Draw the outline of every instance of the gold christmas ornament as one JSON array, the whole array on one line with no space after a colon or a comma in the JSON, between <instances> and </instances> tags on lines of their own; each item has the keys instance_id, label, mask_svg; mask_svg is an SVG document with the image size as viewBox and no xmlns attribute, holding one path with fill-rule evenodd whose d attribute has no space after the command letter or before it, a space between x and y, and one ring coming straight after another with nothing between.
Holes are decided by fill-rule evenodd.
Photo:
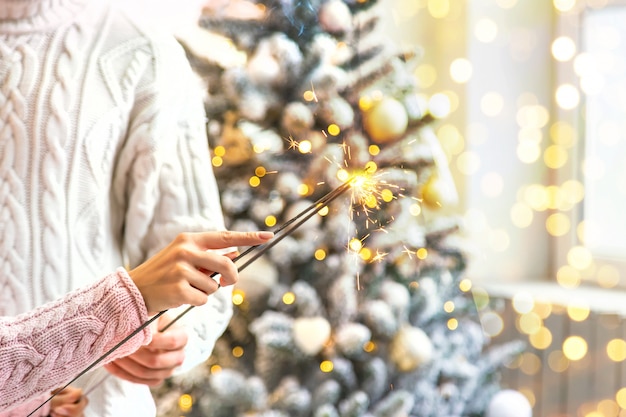
<instances>
[{"instance_id":1,"label":"gold christmas ornament","mask_svg":"<svg viewBox=\"0 0 626 417\"><path fill-rule=\"evenodd\" d=\"M400 372L410 372L418 368L418 367L431 361L433 357L433 346L431 341L427 334L420 329L409 325L405 325L397 332L392 341L390 347L390 358Z\"/></svg>"},{"instance_id":2,"label":"gold christmas ornament","mask_svg":"<svg viewBox=\"0 0 626 417\"><path fill-rule=\"evenodd\" d=\"M452 205L457 202L457 196L456 191L451 183L442 180L437 174L433 174L423 186L421 190L421 196L424 204L430 208L439 208Z\"/></svg>"},{"instance_id":3,"label":"gold christmas ornament","mask_svg":"<svg viewBox=\"0 0 626 417\"><path fill-rule=\"evenodd\" d=\"M406 110L402 103L395 99L390 97L386 97L374 103L369 109L364 111L363 118L363 126L366 131L374 142L381 144L389 143L401 137L406 131L408 124L408 115Z\"/></svg>"}]
</instances>

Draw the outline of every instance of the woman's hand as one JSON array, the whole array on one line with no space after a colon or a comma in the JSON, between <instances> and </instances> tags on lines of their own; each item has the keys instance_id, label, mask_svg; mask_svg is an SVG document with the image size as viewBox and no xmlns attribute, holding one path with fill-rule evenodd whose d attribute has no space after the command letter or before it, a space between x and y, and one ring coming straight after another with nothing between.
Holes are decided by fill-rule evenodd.
<instances>
[{"instance_id":1,"label":"woman's hand","mask_svg":"<svg viewBox=\"0 0 626 417\"><path fill-rule=\"evenodd\" d=\"M264 243L273 237L273 232L251 232L216 231L212 232L181 233L166 247L145 262L128 273L142 294L149 314L154 314L160 311L186 304L197 306L205 304L210 294L214 292L221 286L231 285L237 282L238 271L231 259L237 251L236 246L251 246ZM219 254L210 250L222 250L232 248L231 253ZM214 273L220 274L219 282L209 277Z\"/></svg>"},{"instance_id":2,"label":"woman's hand","mask_svg":"<svg viewBox=\"0 0 626 417\"><path fill-rule=\"evenodd\" d=\"M83 412L88 403L88 399L83 394L81 389L72 387L71 386L64 389L51 399L50 417L84 417Z\"/></svg>"}]
</instances>

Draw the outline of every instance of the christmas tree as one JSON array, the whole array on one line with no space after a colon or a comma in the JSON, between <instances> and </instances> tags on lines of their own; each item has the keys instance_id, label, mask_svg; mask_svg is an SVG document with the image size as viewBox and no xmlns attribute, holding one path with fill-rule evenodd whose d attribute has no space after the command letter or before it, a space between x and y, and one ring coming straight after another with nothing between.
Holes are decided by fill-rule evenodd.
<instances>
[{"instance_id":1,"label":"christmas tree","mask_svg":"<svg viewBox=\"0 0 626 417\"><path fill-rule=\"evenodd\" d=\"M268 0L229 3L234 15L219 8L206 10L199 24L203 31L226 38L240 59L228 60L213 51L214 43L183 42L193 66L206 83L209 139L228 229L235 230L270 229L284 224L325 195L348 183L350 192L335 199L247 268L233 291L234 317L207 363L155 390L162 416L232 417L237 416L291 417L412 416L503 416L492 400L501 390L497 368L520 350L519 344L491 347L481 327L471 293L471 283L463 274L467 259L458 233L459 223L448 209L456 203L456 194L445 156L434 133L435 113L417 89L412 69L420 57L418 50L397 50L379 29L380 6L373 0ZM530 416L528 405L517 410L516 416ZM517 407L509 401L503 408Z\"/></svg>"}]
</instances>

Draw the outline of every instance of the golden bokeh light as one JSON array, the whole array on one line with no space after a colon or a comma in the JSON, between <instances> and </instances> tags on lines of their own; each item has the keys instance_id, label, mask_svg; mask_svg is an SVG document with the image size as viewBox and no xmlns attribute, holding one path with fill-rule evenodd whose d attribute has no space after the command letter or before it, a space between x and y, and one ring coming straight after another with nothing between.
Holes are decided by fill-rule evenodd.
<instances>
[{"instance_id":1,"label":"golden bokeh light","mask_svg":"<svg viewBox=\"0 0 626 417\"><path fill-rule=\"evenodd\" d=\"M457 319L455 318L451 318L447 321L447 325L448 329L453 331L457 329L459 324Z\"/></svg>"},{"instance_id":2,"label":"golden bokeh light","mask_svg":"<svg viewBox=\"0 0 626 417\"><path fill-rule=\"evenodd\" d=\"M568 336L563 343L562 348L564 355L571 361L576 361L580 360L586 356L588 348L587 343L585 339L579 336Z\"/></svg>"},{"instance_id":3,"label":"golden bokeh light","mask_svg":"<svg viewBox=\"0 0 626 417\"><path fill-rule=\"evenodd\" d=\"M577 49L575 41L571 38L567 36L560 36L553 41L551 47L551 51L553 56L555 60L562 62L566 62L571 60L575 56Z\"/></svg>"},{"instance_id":4,"label":"golden bokeh light","mask_svg":"<svg viewBox=\"0 0 626 417\"><path fill-rule=\"evenodd\" d=\"M472 281L470 280L471 279L465 278L461 280L459 284L459 289L463 292L468 292L471 290L472 286Z\"/></svg>"},{"instance_id":5,"label":"golden bokeh light","mask_svg":"<svg viewBox=\"0 0 626 417\"><path fill-rule=\"evenodd\" d=\"M576 288L580 285L581 281L581 276L580 271L568 265L566 265L559 268L556 275L557 283L561 286L565 288Z\"/></svg>"},{"instance_id":6,"label":"golden bokeh light","mask_svg":"<svg viewBox=\"0 0 626 417\"><path fill-rule=\"evenodd\" d=\"M529 335L529 341L532 346L536 349L542 350L546 349L551 346L552 340L552 334L550 330L546 327L541 326L536 332Z\"/></svg>"},{"instance_id":7,"label":"golden bokeh light","mask_svg":"<svg viewBox=\"0 0 626 417\"><path fill-rule=\"evenodd\" d=\"M569 216L562 213L555 213L548 216L546 220L546 229L550 235L555 236L563 236L567 234L571 229L571 222Z\"/></svg>"},{"instance_id":8,"label":"golden bokeh light","mask_svg":"<svg viewBox=\"0 0 626 417\"><path fill-rule=\"evenodd\" d=\"M329 373L333 371L334 367L334 365L332 361L327 360L320 362L320 370L325 373Z\"/></svg>"},{"instance_id":9,"label":"golden bokeh light","mask_svg":"<svg viewBox=\"0 0 626 417\"><path fill-rule=\"evenodd\" d=\"M572 10L575 6L577 0L553 0L554 8L560 12L568 12Z\"/></svg>"},{"instance_id":10,"label":"golden bokeh light","mask_svg":"<svg viewBox=\"0 0 626 417\"><path fill-rule=\"evenodd\" d=\"M568 315L573 321L582 322L588 318L590 313L590 309L588 305L582 301L577 302L568 304L566 310Z\"/></svg>"},{"instance_id":11,"label":"golden bokeh light","mask_svg":"<svg viewBox=\"0 0 626 417\"><path fill-rule=\"evenodd\" d=\"M266 226L271 227L275 226L277 224L277 220L275 216L271 215L268 215L265 219L264 223L265 223Z\"/></svg>"},{"instance_id":12,"label":"golden bokeh light","mask_svg":"<svg viewBox=\"0 0 626 417\"><path fill-rule=\"evenodd\" d=\"M542 362L540 358L537 354L530 352L526 352L522 354L522 360L520 365L520 369L524 374L529 375L535 375L541 370L542 366Z\"/></svg>"},{"instance_id":13,"label":"golden bokeh light","mask_svg":"<svg viewBox=\"0 0 626 417\"><path fill-rule=\"evenodd\" d=\"M179 408L182 412L186 412L190 411L193 406L193 399L191 395L187 394L184 394L179 397L178 404Z\"/></svg>"},{"instance_id":14,"label":"golden bokeh light","mask_svg":"<svg viewBox=\"0 0 626 417\"><path fill-rule=\"evenodd\" d=\"M589 249L583 246L577 245L570 248L567 254L568 265L569 263L572 267L581 271L591 267L593 261L593 257Z\"/></svg>"},{"instance_id":15,"label":"golden bokeh light","mask_svg":"<svg viewBox=\"0 0 626 417\"><path fill-rule=\"evenodd\" d=\"M600 286L604 288L612 288L618 285L620 281L620 272L615 266L611 265L602 265L597 272L597 281Z\"/></svg>"},{"instance_id":16,"label":"golden bokeh light","mask_svg":"<svg viewBox=\"0 0 626 417\"><path fill-rule=\"evenodd\" d=\"M569 84L565 84L558 87L555 93L555 97L557 105L561 108L565 110L571 110L577 108L580 102L580 94L578 90L574 85Z\"/></svg>"},{"instance_id":17,"label":"golden bokeh light","mask_svg":"<svg viewBox=\"0 0 626 417\"><path fill-rule=\"evenodd\" d=\"M617 362L621 362L626 360L626 340L617 338L610 340L607 344L606 351L608 356L612 361Z\"/></svg>"},{"instance_id":18,"label":"golden bokeh light","mask_svg":"<svg viewBox=\"0 0 626 417\"><path fill-rule=\"evenodd\" d=\"M568 369L570 362L568 358L564 355L562 351L558 350L550 352L548 359L548 365L553 372L560 373L565 371Z\"/></svg>"},{"instance_id":19,"label":"golden bokeh light","mask_svg":"<svg viewBox=\"0 0 626 417\"><path fill-rule=\"evenodd\" d=\"M471 79L472 75L473 68L471 63L468 59L464 58L458 58L453 60L450 66L450 75L453 81L460 84L463 84L467 82Z\"/></svg>"},{"instance_id":20,"label":"golden bokeh light","mask_svg":"<svg viewBox=\"0 0 626 417\"><path fill-rule=\"evenodd\" d=\"M516 150L516 154L520 161L524 163L529 164L533 163L537 161L541 155L541 148L539 144L532 142L524 141L518 143Z\"/></svg>"},{"instance_id":21,"label":"golden bokeh light","mask_svg":"<svg viewBox=\"0 0 626 417\"><path fill-rule=\"evenodd\" d=\"M518 327L521 332L525 334L530 335L537 333L542 327L543 323L541 318L537 314L532 311L530 311L519 316L517 323Z\"/></svg>"},{"instance_id":22,"label":"golden bokeh light","mask_svg":"<svg viewBox=\"0 0 626 417\"><path fill-rule=\"evenodd\" d=\"M616 401L619 406L623 409L626 409L626 387L617 391L616 396Z\"/></svg>"},{"instance_id":23,"label":"golden bokeh light","mask_svg":"<svg viewBox=\"0 0 626 417\"><path fill-rule=\"evenodd\" d=\"M474 37L481 42L485 43L489 43L493 42L496 38L498 34L498 25L491 19L485 17L478 20L475 25L474 30Z\"/></svg>"},{"instance_id":24,"label":"golden bokeh light","mask_svg":"<svg viewBox=\"0 0 626 417\"><path fill-rule=\"evenodd\" d=\"M549 136L553 143L569 148L575 145L576 141L576 132L572 125L566 122L562 121L557 121L551 125L549 131Z\"/></svg>"},{"instance_id":25,"label":"golden bokeh light","mask_svg":"<svg viewBox=\"0 0 626 417\"><path fill-rule=\"evenodd\" d=\"M569 154L566 149L561 146L557 145L551 145L545 149L544 154L544 161L547 167L554 169L557 169L562 167L567 163Z\"/></svg>"},{"instance_id":26,"label":"golden bokeh light","mask_svg":"<svg viewBox=\"0 0 626 417\"><path fill-rule=\"evenodd\" d=\"M283 303L286 305L291 305L295 302L296 298L295 294L292 292L287 292L283 294L282 299Z\"/></svg>"},{"instance_id":27,"label":"golden bokeh light","mask_svg":"<svg viewBox=\"0 0 626 417\"><path fill-rule=\"evenodd\" d=\"M453 301L446 301L443 306L444 311L447 313L452 313L455 309L455 305Z\"/></svg>"},{"instance_id":28,"label":"golden bokeh light","mask_svg":"<svg viewBox=\"0 0 626 417\"><path fill-rule=\"evenodd\" d=\"M430 14L433 18L440 19L444 18L448 16L450 12L450 0L427 0L427 9Z\"/></svg>"},{"instance_id":29,"label":"golden bokeh light","mask_svg":"<svg viewBox=\"0 0 626 417\"><path fill-rule=\"evenodd\" d=\"M237 288L233 290L231 298L234 305L240 305L244 302L245 298L245 293L241 290Z\"/></svg>"},{"instance_id":30,"label":"golden bokeh light","mask_svg":"<svg viewBox=\"0 0 626 417\"><path fill-rule=\"evenodd\" d=\"M437 80L437 69L431 65L426 64L422 64L417 67L414 72L417 84L419 88L426 89L431 87Z\"/></svg>"},{"instance_id":31,"label":"golden bokeh light","mask_svg":"<svg viewBox=\"0 0 626 417\"><path fill-rule=\"evenodd\" d=\"M321 261L325 259L326 257L326 251L323 249L317 249L314 254L315 259L319 261Z\"/></svg>"},{"instance_id":32,"label":"golden bokeh light","mask_svg":"<svg viewBox=\"0 0 626 417\"><path fill-rule=\"evenodd\" d=\"M236 347L233 347L231 352L232 352L233 357L237 358L241 358L244 354L244 350L243 347L239 346L234 346Z\"/></svg>"}]
</instances>

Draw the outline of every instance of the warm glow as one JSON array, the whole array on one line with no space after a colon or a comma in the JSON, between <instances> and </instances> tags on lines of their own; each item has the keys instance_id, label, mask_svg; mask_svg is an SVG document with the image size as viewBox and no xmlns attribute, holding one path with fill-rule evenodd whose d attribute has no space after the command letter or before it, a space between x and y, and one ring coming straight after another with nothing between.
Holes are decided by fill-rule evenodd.
<instances>
[{"instance_id":1,"label":"warm glow","mask_svg":"<svg viewBox=\"0 0 626 417\"><path fill-rule=\"evenodd\" d=\"M461 84L465 83L471 79L473 69L470 61L464 58L458 58L453 61L450 66L450 75L453 81L457 83Z\"/></svg>"},{"instance_id":2,"label":"warm glow","mask_svg":"<svg viewBox=\"0 0 626 417\"><path fill-rule=\"evenodd\" d=\"M575 288L579 286L581 281L580 271L568 265L560 267L557 271L557 281L562 287L567 288Z\"/></svg>"},{"instance_id":3,"label":"warm glow","mask_svg":"<svg viewBox=\"0 0 626 417\"><path fill-rule=\"evenodd\" d=\"M609 341L606 348L607 354L612 361L617 362L621 362L626 360L626 342L622 339L614 339Z\"/></svg>"},{"instance_id":4,"label":"warm glow","mask_svg":"<svg viewBox=\"0 0 626 417\"><path fill-rule=\"evenodd\" d=\"M587 342L582 337L578 336L569 336L563 343L563 350L564 354L569 360L573 361L577 361L583 358L587 353Z\"/></svg>"},{"instance_id":5,"label":"warm glow","mask_svg":"<svg viewBox=\"0 0 626 417\"><path fill-rule=\"evenodd\" d=\"M561 12L567 12L573 9L576 4L576 0L553 0L553 2L555 9Z\"/></svg>"},{"instance_id":6,"label":"warm glow","mask_svg":"<svg viewBox=\"0 0 626 417\"><path fill-rule=\"evenodd\" d=\"M448 320L447 325L448 329L451 330L456 330L458 327L458 320L454 318L452 318Z\"/></svg>"},{"instance_id":7,"label":"warm glow","mask_svg":"<svg viewBox=\"0 0 626 417\"><path fill-rule=\"evenodd\" d=\"M331 361L325 360L320 363L320 370L325 373L328 373L333 371L334 367L333 363Z\"/></svg>"},{"instance_id":8,"label":"warm glow","mask_svg":"<svg viewBox=\"0 0 626 417\"><path fill-rule=\"evenodd\" d=\"M561 36L554 40L551 47L553 57L558 61L563 62L569 61L575 56L576 52L576 43L569 37L565 36Z\"/></svg>"},{"instance_id":9,"label":"warm glow","mask_svg":"<svg viewBox=\"0 0 626 417\"><path fill-rule=\"evenodd\" d=\"M533 311L520 315L518 323L520 331L528 335L536 334L542 326L542 321L540 317L535 313Z\"/></svg>"},{"instance_id":10,"label":"warm glow","mask_svg":"<svg viewBox=\"0 0 626 417\"><path fill-rule=\"evenodd\" d=\"M570 218L566 215L562 213L554 213L549 216L546 220L546 228L549 234L553 236L562 236L566 234L570 231L571 225Z\"/></svg>"},{"instance_id":11,"label":"warm glow","mask_svg":"<svg viewBox=\"0 0 626 417\"><path fill-rule=\"evenodd\" d=\"M178 405L179 407L182 412L186 412L190 411L193 406L193 398L188 394L184 394L179 397Z\"/></svg>"},{"instance_id":12,"label":"warm glow","mask_svg":"<svg viewBox=\"0 0 626 417\"><path fill-rule=\"evenodd\" d=\"M256 176L254 176L249 179L249 185L252 187L258 187L260 184L260 178Z\"/></svg>"},{"instance_id":13,"label":"warm glow","mask_svg":"<svg viewBox=\"0 0 626 417\"><path fill-rule=\"evenodd\" d=\"M450 9L450 4L449 0L428 0L427 6L428 10L432 17L437 18L444 18L449 15Z\"/></svg>"},{"instance_id":14,"label":"warm glow","mask_svg":"<svg viewBox=\"0 0 626 417\"><path fill-rule=\"evenodd\" d=\"M277 222L276 216L270 215L265 218L265 222L266 226L271 227L275 226Z\"/></svg>"},{"instance_id":15,"label":"warm glow","mask_svg":"<svg viewBox=\"0 0 626 417\"><path fill-rule=\"evenodd\" d=\"M244 349L240 346L235 346L232 350L232 355L237 358L238 358L242 357L244 353Z\"/></svg>"},{"instance_id":16,"label":"warm glow","mask_svg":"<svg viewBox=\"0 0 626 417\"><path fill-rule=\"evenodd\" d=\"M565 84L558 87L555 96L558 106L565 110L570 110L575 108L579 105L580 99L580 94L577 88L570 84Z\"/></svg>"},{"instance_id":17,"label":"warm glow","mask_svg":"<svg viewBox=\"0 0 626 417\"><path fill-rule=\"evenodd\" d=\"M485 43L489 43L493 42L496 38L498 33L498 27L496 23L492 20L488 18L479 19L474 28L474 34L479 41Z\"/></svg>"},{"instance_id":18,"label":"warm glow","mask_svg":"<svg viewBox=\"0 0 626 417\"><path fill-rule=\"evenodd\" d=\"M314 256L316 260L321 261L325 259L326 257L326 251L322 249L317 249L315 252Z\"/></svg>"},{"instance_id":19,"label":"warm glow","mask_svg":"<svg viewBox=\"0 0 626 417\"><path fill-rule=\"evenodd\" d=\"M287 293L283 294L282 300L284 304L289 305L293 304L294 303L296 298L294 293L292 292L285 292Z\"/></svg>"},{"instance_id":20,"label":"warm glow","mask_svg":"<svg viewBox=\"0 0 626 417\"><path fill-rule=\"evenodd\" d=\"M581 246L573 246L568 252L567 257L569 265L579 270L584 270L590 267L593 261L592 255L588 248Z\"/></svg>"},{"instance_id":21,"label":"warm glow","mask_svg":"<svg viewBox=\"0 0 626 417\"><path fill-rule=\"evenodd\" d=\"M548 365L553 371L558 373L563 372L569 367L569 360L560 350L555 350L550 353L548 357Z\"/></svg>"},{"instance_id":22,"label":"warm glow","mask_svg":"<svg viewBox=\"0 0 626 417\"><path fill-rule=\"evenodd\" d=\"M547 327L540 327L537 331L529 336L529 341L534 348L542 350L547 348L551 345L552 341L552 334Z\"/></svg>"},{"instance_id":23,"label":"warm glow","mask_svg":"<svg viewBox=\"0 0 626 417\"><path fill-rule=\"evenodd\" d=\"M580 322L586 320L590 314L590 310L589 306L581 302L576 303L568 304L567 309L568 316L574 321Z\"/></svg>"}]
</instances>

